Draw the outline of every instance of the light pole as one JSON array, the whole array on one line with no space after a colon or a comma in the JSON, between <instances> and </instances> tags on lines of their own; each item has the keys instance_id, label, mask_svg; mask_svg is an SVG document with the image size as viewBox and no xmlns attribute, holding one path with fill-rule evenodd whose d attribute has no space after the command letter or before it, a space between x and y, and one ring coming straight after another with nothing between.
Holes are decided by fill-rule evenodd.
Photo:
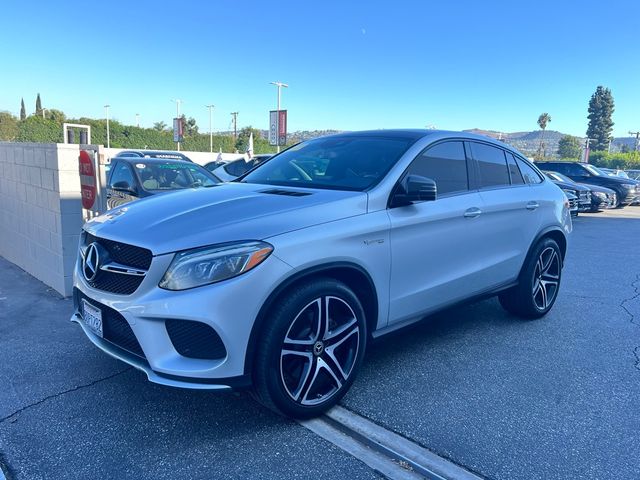
<instances>
[{"instance_id":1,"label":"light pole","mask_svg":"<svg viewBox=\"0 0 640 480\"><path fill-rule=\"evenodd\" d=\"M177 115L176 113L176 118L180 119L180 105L182 101L183 100L177 99L172 99L171 101L176 103L176 109ZM180 142L177 142L177 151L180 151Z\"/></svg>"},{"instance_id":2,"label":"light pole","mask_svg":"<svg viewBox=\"0 0 640 480\"><path fill-rule=\"evenodd\" d=\"M630 131L628 132L630 136L635 136L635 140L634 149L636 151L640 150L640 131L634 131L636 132Z\"/></svg>"},{"instance_id":3,"label":"light pole","mask_svg":"<svg viewBox=\"0 0 640 480\"><path fill-rule=\"evenodd\" d=\"M135 114L136 118L136 125L138 129L140 126L140 115L137 113Z\"/></svg>"},{"instance_id":4,"label":"light pole","mask_svg":"<svg viewBox=\"0 0 640 480\"><path fill-rule=\"evenodd\" d=\"M108 104L104 105L105 110L106 122L106 128L107 144L107 148L110 148L110 139L109 120L109 110L110 106L111 105Z\"/></svg>"},{"instance_id":5,"label":"light pole","mask_svg":"<svg viewBox=\"0 0 640 480\"><path fill-rule=\"evenodd\" d=\"M585 163L589 163L590 146L590 142L592 141L596 141L596 139L587 137L585 141L584 159L583 157L584 164Z\"/></svg>"},{"instance_id":6,"label":"light pole","mask_svg":"<svg viewBox=\"0 0 640 480\"><path fill-rule=\"evenodd\" d=\"M279 127L280 117L279 112L280 114L281 96L281 87L288 88L288 84L283 83L278 81L279 82L270 82L270 84L277 86L277 138L277 152L280 153L279 136L280 131Z\"/></svg>"},{"instance_id":7,"label":"light pole","mask_svg":"<svg viewBox=\"0 0 640 480\"><path fill-rule=\"evenodd\" d=\"M210 151L212 154L213 150L213 144L212 123L212 111L215 105L211 104L209 105L205 105L209 110L209 126L210 146Z\"/></svg>"}]
</instances>

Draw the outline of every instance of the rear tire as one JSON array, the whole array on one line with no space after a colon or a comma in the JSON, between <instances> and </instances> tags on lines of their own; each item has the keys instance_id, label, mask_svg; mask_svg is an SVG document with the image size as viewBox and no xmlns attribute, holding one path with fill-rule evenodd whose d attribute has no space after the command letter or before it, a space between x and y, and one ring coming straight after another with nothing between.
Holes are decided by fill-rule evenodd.
<instances>
[{"instance_id":1,"label":"rear tire","mask_svg":"<svg viewBox=\"0 0 640 480\"><path fill-rule=\"evenodd\" d=\"M552 238L545 238L536 244L528 256L521 272L518 285L500 294L498 299L505 310L519 317L530 319L540 318L548 313L555 302L560 287L562 268L562 256L558 245Z\"/></svg>"},{"instance_id":2,"label":"rear tire","mask_svg":"<svg viewBox=\"0 0 640 480\"><path fill-rule=\"evenodd\" d=\"M362 362L366 346L367 332L364 311L359 300L352 290L341 282L328 278L309 281L298 286L279 301L269 313L254 365L254 397L262 404L280 414L296 418L311 418L319 415L333 406L343 397L350 387Z\"/></svg>"}]
</instances>

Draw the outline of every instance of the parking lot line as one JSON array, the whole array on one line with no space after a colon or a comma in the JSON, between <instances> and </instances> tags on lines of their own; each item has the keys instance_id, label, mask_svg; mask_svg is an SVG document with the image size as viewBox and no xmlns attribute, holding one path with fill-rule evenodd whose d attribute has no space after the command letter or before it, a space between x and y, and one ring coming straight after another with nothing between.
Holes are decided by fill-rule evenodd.
<instances>
[{"instance_id":1,"label":"parking lot line","mask_svg":"<svg viewBox=\"0 0 640 480\"><path fill-rule=\"evenodd\" d=\"M390 479L406 479L423 478L449 480L478 480L482 478L409 440L366 419L340 406L336 406L320 418L299 422L305 427L362 461L370 467Z\"/></svg>"}]
</instances>

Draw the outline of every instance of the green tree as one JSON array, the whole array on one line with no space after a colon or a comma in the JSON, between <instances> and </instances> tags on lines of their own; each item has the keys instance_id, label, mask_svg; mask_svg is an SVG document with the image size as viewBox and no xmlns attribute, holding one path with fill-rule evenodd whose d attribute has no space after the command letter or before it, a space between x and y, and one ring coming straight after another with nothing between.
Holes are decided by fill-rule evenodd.
<instances>
[{"instance_id":1,"label":"green tree","mask_svg":"<svg viewBox=\"0 0 640 480\"><path fill-rule=\"evenodd\" d=\"M167 124L163 121L159 121L161 122L155 122L153 125L153 129L157 131L163 131L167 129Z\"/></svg>"},{"instance_id":2,"label":"green tree","mask_svg":"<svg viewBox=\"0 0 640 480\"><path fill-rule=\"evenodd\" d=\"M249 140L251 133L253 133L254 145L254 154L258 153L256 148L258 140L261 139L261 135L260 130L252 128L251 125L240 130L236 141L235 148L239 153L245 153L248 146Z\"/></svg>"},{"instance_id":3,"label":"green tree","mask_svg":"<svg viewBox=\"0 0 640 480\"><path fill-rule=\"evenodd\" d=\"M42 111L42 107L40 94L38 92L36 101L35 114L37 115L41 115Z\"/></svg>"},{"instance_id":4,"label":"green tree","mask_svg":"<svg viewBox=\"0 0 640 480\"><path fill-rule=\"evenodd\" d=\"M13 141L17 137L18 129L18 121L16 117L9 112L0 111L0 141Z\"/></svg>"},{"instance_id":5,"label":"green tree","mask_svg":"<svg viewBox=\"0 0 640 480\"><path fill-rule=\"evenodd\" d=\"M26 118L26 111L23 97L21 100L20 121L21 120L25 120Z\"/></svg>"},{"instance_id":6,"label":"green tree","mask_svg":"<svg viewBox=\"0 0 640 480\"><path fill-rule=\"evenodd\" d=\"M183 113L181 117L183 125L183 131L185 136L190 136L198 134L199 127L196 124L196 120L192 117L187 118Z\"/></svg>"},{"instance_id":7,"label":"green tree","mask_svg":"<svg viewBox=\"0 0 640 480\"><path fill-rule=\"evenodd\" d=\"M54 121L47 119L43 119L41 116L33 115L18 123L18 134L15 141L29 142L52 143L61 143L63 140L63 131L59 124Z\"/></svg>"},{"instance_id":8,"label":"green tree","mask_svg":"<svg viewBox=\"0 0 640 480\"><path fill-rule=\"evenodd\" d=\"M541 130L542 130L538 152L539 156L544 157L546 156L546 151L544 141L544 136L547 125L551 122L551 116L547 113L542 113L538 118L537 122Z\"/></svg>"},{"instance_id":9,"label":"green tree","mask_svg":"<svg viewBox=\"0 0 640 480\"><path fill-rule=\"evenodd\" d=\"M614 101L611 90L602 86L598 86L595 92L591 97L588 108L588 116L589 122L587 132L587 137L593 139L590 144L593 151L603 150L607 150L609 141L612 137L612 131L614 123L612 120L612 115L615 109Z\"/></svg>"},{"instance_id":10,"label":"green tree","mask_svg":"<svg viewBox=\"0 0 640 480\"><path fill-rule=\"evenodd\" d=\"M569 135L565 135L559 140L557 153L561 158L574 159L579 158L582 152L581 142L579 138L574 136Z\"/></svg>"},{"instance_id":11,"label":"green tree","mask_svg":"<svg viewBox=\"0 0 640 480\"><path fill-rule=\"evenodd\" d=\"M55 109L47 109L45 114L45 118L52 120L56 122L61 125L65 122L66 118L66 115L61 110Z\"/></svg>"}]
</instances>

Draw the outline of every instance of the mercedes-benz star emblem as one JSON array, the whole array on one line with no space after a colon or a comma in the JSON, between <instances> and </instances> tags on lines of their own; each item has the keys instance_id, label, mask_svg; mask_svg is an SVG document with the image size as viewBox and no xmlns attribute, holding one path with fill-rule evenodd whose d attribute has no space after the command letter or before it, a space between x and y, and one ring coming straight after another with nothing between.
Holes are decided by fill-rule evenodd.
<instances>
[{"instance_id":1,"label":"mercedes-benz star emblem","mask_svg":"<svg viewBox=\"0 0 640 480\"><path fill-rule=\"evenodd\" d=\"M82 268L83 274L86 280L90 282L94 280L99 270L99 262L100 260L98 246L95 242L88 246L83 259Z\"/></svg>"}]
</instances>

